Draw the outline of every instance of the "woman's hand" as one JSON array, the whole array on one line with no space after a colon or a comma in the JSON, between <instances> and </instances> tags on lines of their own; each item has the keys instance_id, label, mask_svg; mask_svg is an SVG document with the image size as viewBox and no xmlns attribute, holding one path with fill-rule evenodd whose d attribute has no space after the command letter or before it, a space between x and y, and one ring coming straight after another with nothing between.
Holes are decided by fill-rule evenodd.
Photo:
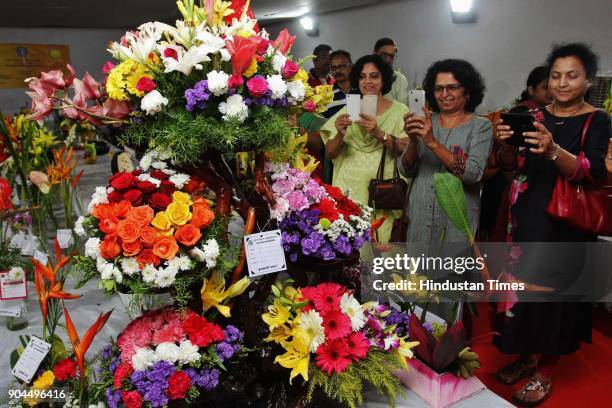
<instances>
[{"instance_id":1,"label":"woman's hand","mask_svg":"<svg viewBox=\"0 0 612 408\"><path fill-rule=\"evenodd\" d=\"M377 122L375 118L364 113L360 114L361 119L358 121L356 123L365 128L366 131L373 137L382 142L384 136L384 132L377 127Z\"/></svg>"},{"instance_id":2,"label":"woman's hand","mask_svg":"<svg viewBox=\"0 0 612 408\"><path fill-rule=\"evenodd\" d=\"M495 123L496 127L495 137L502 146L508 148L507 140L511 138L514 133L509 125L503 125L503 119L499 118Z\"/></svg>"},{"instance_id":3,"label":"woman's hand","mask_svg":"<svg viewBox=\"0 0 612 408\"><path fill-rule=\"evenodd\" d=\"M404 116L404 127L405 131L411 138L416 137L421 138L426 146L431 148L438 143L433 134L431 117L432 115L430 110L424 107L425 117L416 116L414 113L409 113Z\"/></svg>"},{"instance_id":4,"label":"woman's hand","mask_svg":"<svg viewBox=\"0 0 612 408\"><path fill-rule=\"evenodd\" d=\"M345 136L346 130L352 123L352 122L349 115L347 114L343 114L339 116L338 116L335 122L335 126L338 132L341 136Z\"/></svg>"},{"instance_id":5,"label":"woman's hand","mask_svg":"<svg viewBox=\"0 0 612 408\"><path fill-rule=\"evenodd\" d=\"M534 132L524 132L523 135L525 138L525 142L534 145L530 149L531 152L535 154L549 156L553 154L555 149L555 144L553 138L551 134L544 125L538 122L534 122L534 126L538 130Z\"/></svg>"}]
</instances>

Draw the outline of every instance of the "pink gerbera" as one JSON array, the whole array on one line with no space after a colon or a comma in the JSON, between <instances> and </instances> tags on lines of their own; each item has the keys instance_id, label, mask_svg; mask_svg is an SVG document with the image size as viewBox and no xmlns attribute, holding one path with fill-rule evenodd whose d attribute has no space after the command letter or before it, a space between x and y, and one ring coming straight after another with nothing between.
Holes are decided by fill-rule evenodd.
<instances>
[{"instance_id":1,"label":"pink gerbera","mask_svg":"<svg viewBox=\"0 0 612 408\"><path fill-rule=\"evenodd\" d=\"M323 324L326 338L331 339L336 339L344 337L351 333L351 323L349 317L340 311L331 311L323 316Z\"/></svg>"},{"instance_id":2,"label":"pink gerbera","mask_svg":"<svg viewBox=\"0 0 612 408\"><path fill-rule=\"evenodd\" d=\"M355 361L357 361L366 357L369 347L369 342L363 333L359 332L354 332L349 335L347 339L347 344L348 352L351 358Z\"/></svg>"},{"instance_id":3,"label":"pink gerbera","mask_svg":"<svg viewBox=\"0 0 612 408\"><path fill-rule=\"evenodd\" d=\"M340 306L340 300L345 291L342 286L334 283L320 283L311 294L313 303L314 302L316 310L323 315L334 310L338 310Z\"/></svg>"},{"instance_id":4,"label":"pink gerbera","mask_svg":"<svg viewBox=\"0 0 612 408\"><path fill-rule=\"evenodd\" d=\"M339 373L343 372L351 363L349 356L348 348L345 340L341 339L327 341L317 349L316 364L320 369L330 375L334 372Z\"/></svg>"}]
</instances>

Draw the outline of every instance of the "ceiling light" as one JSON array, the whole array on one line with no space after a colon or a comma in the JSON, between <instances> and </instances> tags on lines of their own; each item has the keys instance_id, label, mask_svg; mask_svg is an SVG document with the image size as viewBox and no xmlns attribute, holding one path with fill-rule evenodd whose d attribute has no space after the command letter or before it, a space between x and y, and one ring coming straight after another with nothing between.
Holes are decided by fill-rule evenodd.
<instances>
[{"instance_id":1,"label":"ceiling light","mask_svg":"<svg viewBox=\"0 0 612 408\"><path fill-rule=\"evenodd\" d=\"M315 24L313 18L309 16L305 16L300 19L300 23L304 29L304 30L308 31L312 31L314 28Z\"/></svg>"},{"instance_id":2,"label":"ceiling light","mask_svg":"<svg viewBox=\"0 0 612 408\"><path fill-rule=\"evenodd\" d=\"M457 13L467 13L471 11L473 5L473 1L471 0L450 0L450 3L452 12Z\"/></svg>"}]
</instances>

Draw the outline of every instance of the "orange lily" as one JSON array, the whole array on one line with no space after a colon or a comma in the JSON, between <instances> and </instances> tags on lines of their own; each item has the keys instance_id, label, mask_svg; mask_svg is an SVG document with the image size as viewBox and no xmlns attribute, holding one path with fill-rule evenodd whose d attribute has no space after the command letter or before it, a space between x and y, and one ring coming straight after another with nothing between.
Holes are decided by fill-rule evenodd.
<instances>
[{"instance_id":1,"label":"orange lily","mask_svg":"<svg viewBox=\"0 0 612 408\"><path fill-rule=\"evenodd\" d=\"M85 333L82 339L80 339L66 307L63 305L67 333L69 337L81 375L81 379L85 379L85 354L96 336L104 326L112 313L112 310L105 314L100 313L99 317L89 329Z\"/></svg>"},{"instance_id":2,"label":"orange lily","mask_svg":"<svg viewBox=\"0 0 612 408\"><path fill-rule=\"evenodd\" d=\"M71 176L76 167L76 158L73 157L73 148L66 149L66 147L62 147L59 151L53 148L54 163L48 166L47 170L47 174L50 180L51 184L59 184L62 180L66 180L70 182L73 188L74 188L82 175L83 171L79 172L74 178Z\"/></svg>"}]
</instances>

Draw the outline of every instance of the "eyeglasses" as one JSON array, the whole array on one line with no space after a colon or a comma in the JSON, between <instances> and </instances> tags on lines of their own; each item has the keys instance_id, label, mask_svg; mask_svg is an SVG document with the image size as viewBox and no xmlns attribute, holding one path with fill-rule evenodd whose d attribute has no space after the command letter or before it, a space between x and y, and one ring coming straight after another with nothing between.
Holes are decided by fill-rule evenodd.
<instances>
[{"instance_id":1,"label":"eyeglasses","mask_svg":"<svg viewBox=\"0 0 612 408\"><path fill-rule=\"evenodd\" d=\"M349 67L351 65L349 64L340 64L336 65L331 65L330 67L331 71L335 71L339 69L344 69Z\"/></svg>"},{"instance_id":2,"label":"eyeglasses","mask_svg":"<svg viewBox=\"0 0 612 408\"><path fill-rule=\"evenodd\" d=\"M377 53L383 57L393 60L395 60L397 56L397 54L395 53L389 53L381 51Z\"/></svg>"},{"instance_id":3,"label":"eyeglasses","mask_svg":"<svg viewBox=\"0 0 612 408\"><path fill-rule=\"evenodd\" d=\"M436 85L434 88L434 92L437 93L443 93L444 90L446 90L451 93L452 93L456 92L465 87L461 84L449 84L447 85Z\"/></svg>"}]
</instances>

